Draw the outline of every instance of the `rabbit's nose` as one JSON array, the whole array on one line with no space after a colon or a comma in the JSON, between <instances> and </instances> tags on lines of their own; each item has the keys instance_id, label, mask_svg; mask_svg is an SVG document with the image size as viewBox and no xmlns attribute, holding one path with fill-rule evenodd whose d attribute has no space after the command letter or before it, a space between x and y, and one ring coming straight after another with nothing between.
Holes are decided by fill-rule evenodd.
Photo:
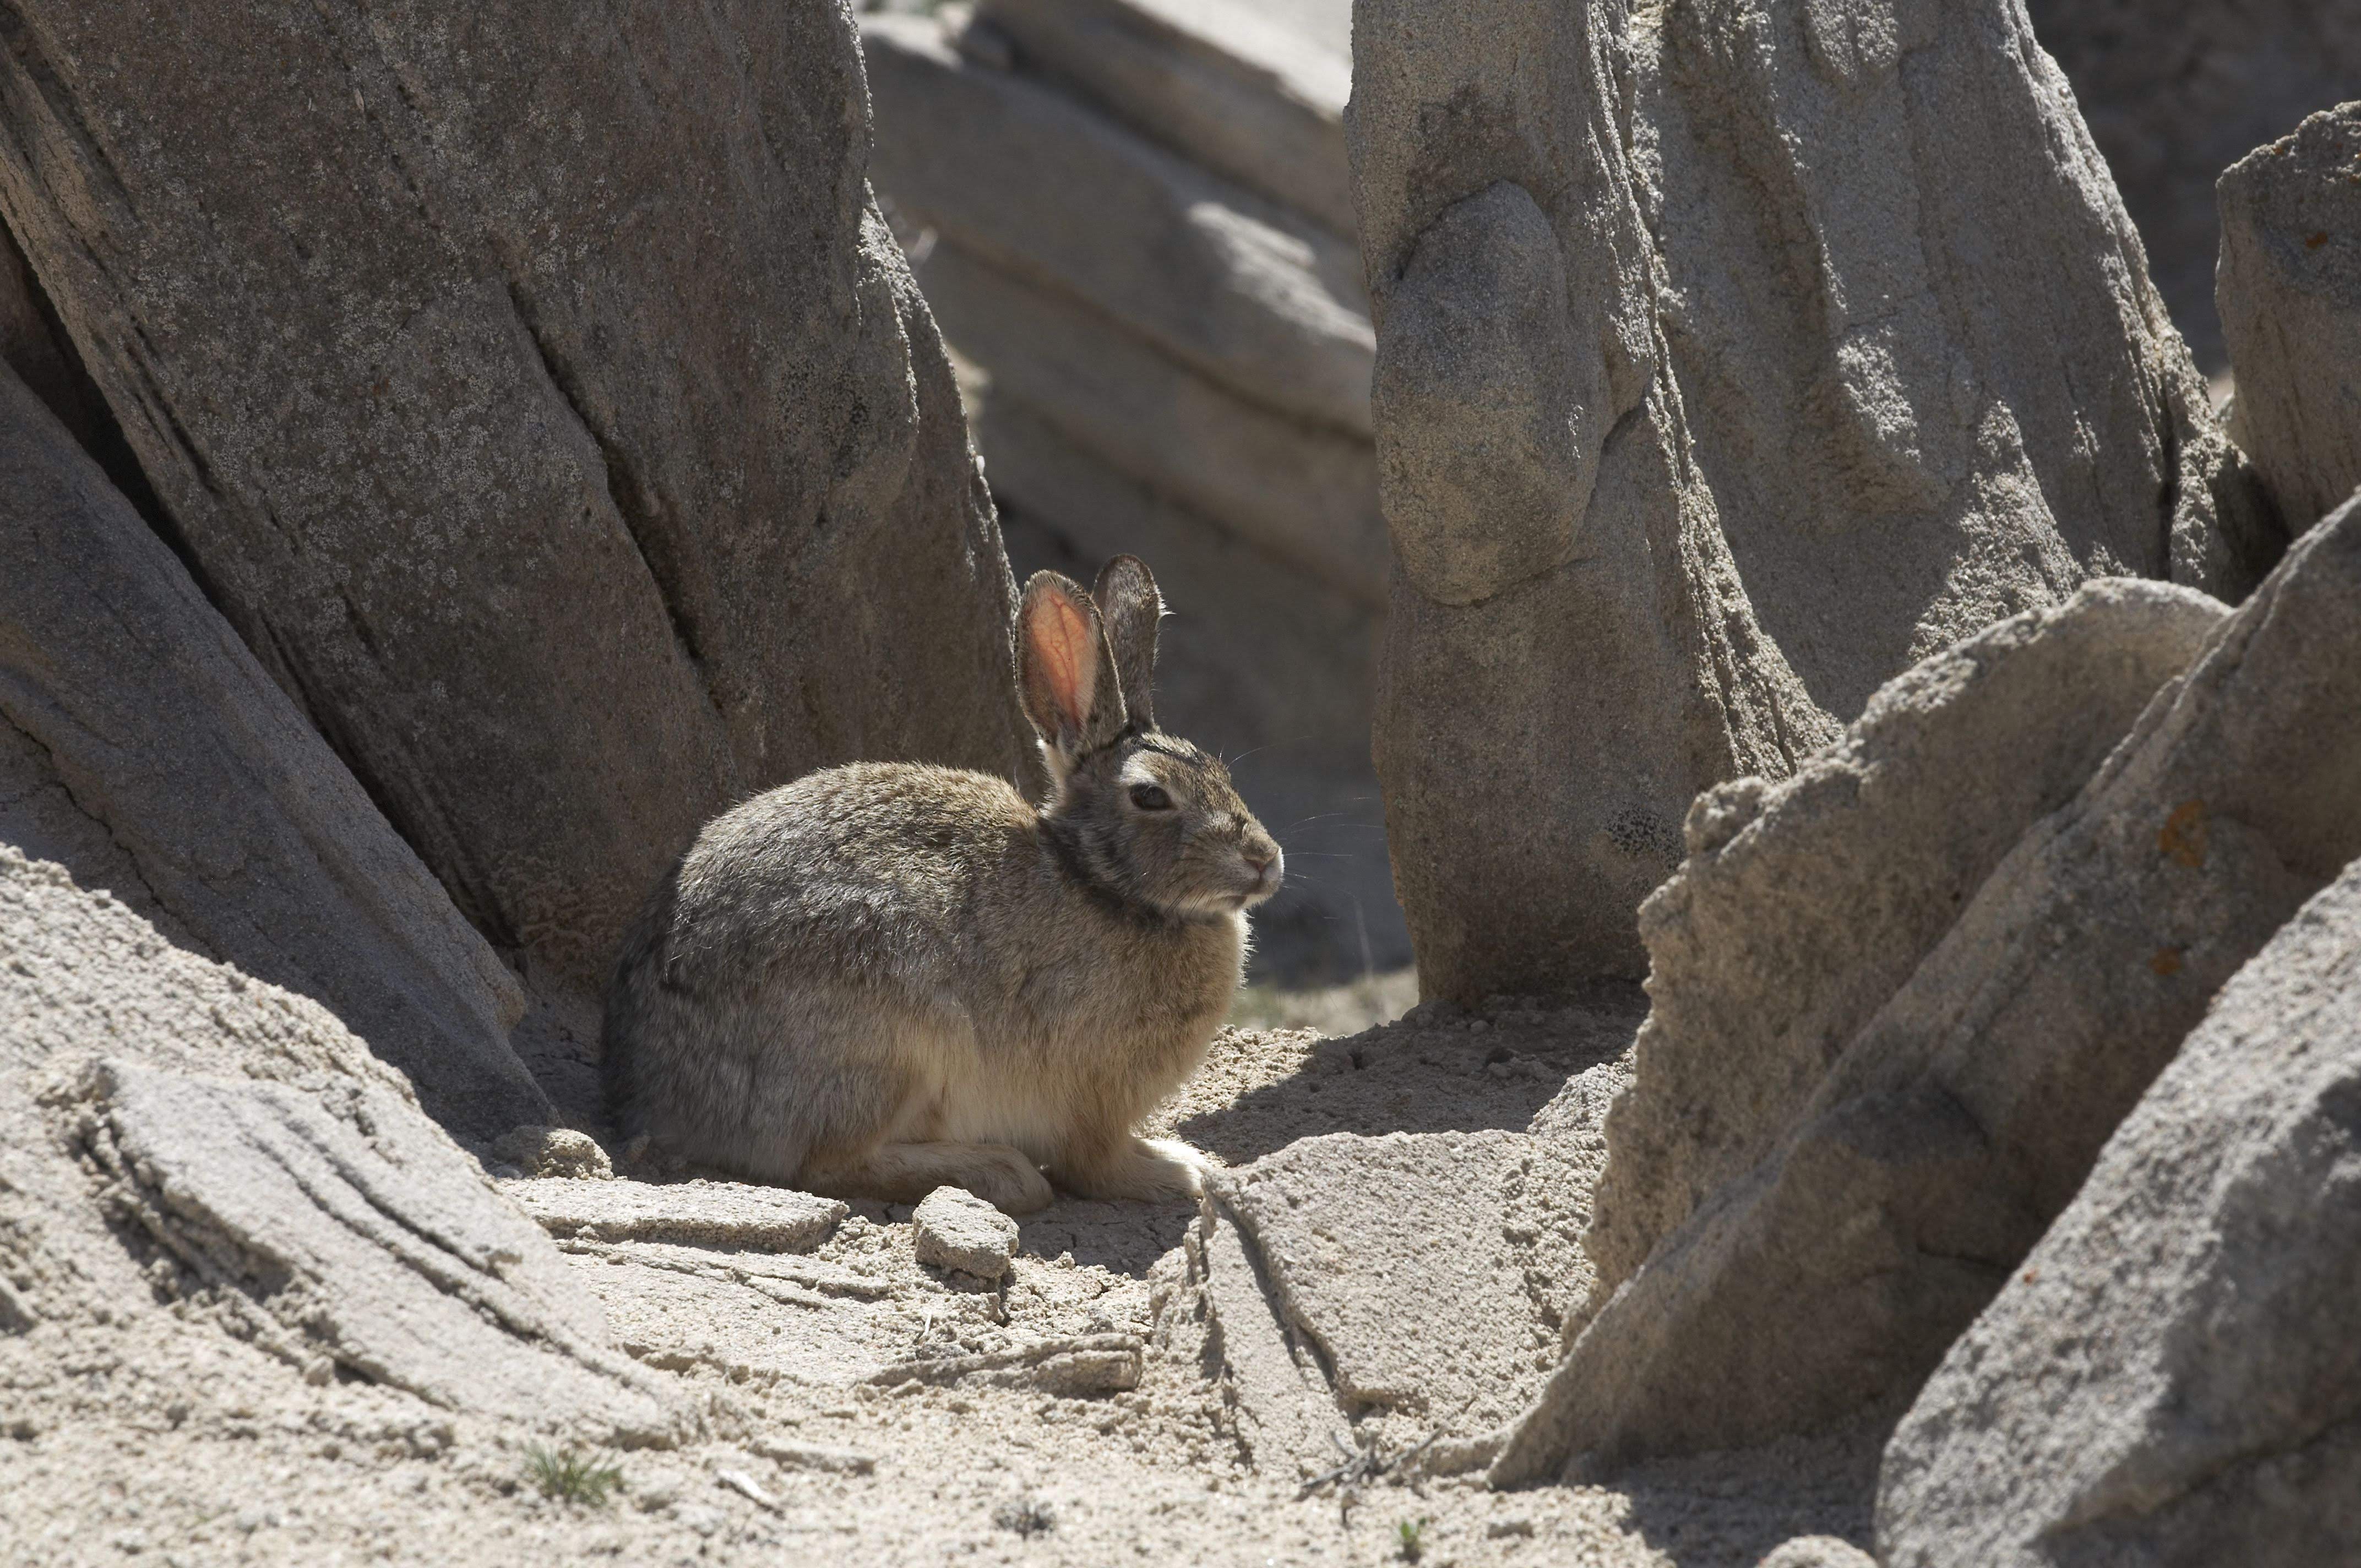
<instances>
[{"instance_id":1,"label":"rabbit's nose","mask_svg":"<svg viewBox=\"0 0 2361 1568\"><path fill-rule=\"evenodd\" d=\"M1241 854L1248 867L1259 874L1267 871L1276 859L1277 850L1268 846L1249 844L1241 848Z\"/></svg>"}]
</instances>

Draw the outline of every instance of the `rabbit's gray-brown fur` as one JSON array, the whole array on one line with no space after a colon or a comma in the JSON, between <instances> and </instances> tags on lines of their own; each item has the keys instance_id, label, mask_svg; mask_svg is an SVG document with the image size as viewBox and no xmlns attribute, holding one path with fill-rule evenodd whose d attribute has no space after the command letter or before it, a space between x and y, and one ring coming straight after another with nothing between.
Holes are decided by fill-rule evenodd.
<instances>
[{"instance_id":1,"label":"rabbit's gray-brown fur","mask_svg":"<svg viewBox=\"0 0 2361 1568\"><path fill-rule=\"evenodd\" d=\"M626 1137L646 1134L676 1157L822 1192L912 1202L940 1184L959 1185L1013 1212L1040 1207L1056 1184L1090 1197L1155 1198L1194 1192L1200 1158L1183 1146L1137 1138L1136 1122L1197 1067L1239 983L1249 908L1276 892L1283 869L1279 849L1237 797L1222 762L1154 728L1150 693L1160 600L1145 565L1118 556L1091 592L1051 572L1028 582L1019 620L1017 676L1055 784L1038 808L994 776L915 764L858 764L820 772L746 802L708 824L634 923L608 995L604 1051L608 1090Z\"/></svg>"}]
</instances>

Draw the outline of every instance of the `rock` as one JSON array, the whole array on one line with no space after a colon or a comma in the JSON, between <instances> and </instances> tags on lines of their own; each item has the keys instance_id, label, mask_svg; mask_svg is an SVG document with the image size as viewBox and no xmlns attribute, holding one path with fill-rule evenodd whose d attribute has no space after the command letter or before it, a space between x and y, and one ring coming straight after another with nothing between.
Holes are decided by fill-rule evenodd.
<instances>
[{"instance_id":1,"label":"rock","mask_svg":"<svg viewBox=\"0 0 2361 1568\"><path fill-rule=\"evenodd\" d=\"M666 1242L733 1251L780 1253L807 1252L826 1239L849 1211L844 1202L797 1191L723 1181L695 1180L663 1184L624 1180L544 1179L503 1182L501 1191L553 1236L608 1242Z\"/></svg>"},{"instance_id":2,"label":"rock","mask_svg":"<svg viewBox=\"0 0 2361 1568\"><path fill-rule=\"evenodd\" d=\"M1012 399L1053 426L1069 441L1153 492L1165 494L1368 610L1384 608L1387 554L1371 449L1366 439L1307 427L1245 399L1127 334L1110 332L1094 313L945 243L936 246L922 269L921 282L964 353L992 368L992 403ZM1004 455L987 445L987 474L999 486Z\"/></svg>"},{"instance_id":3,"label":"rock","mask_svg":"<svg viewBox=\"0 0 2361 1568\"><path fill-rule=\"evenodd\" d=\"M914 1246L917 1261L985 1280L998 1280L1007 1274L1018 1237L1018 1223L985 1201L952 1186L936 1189L913 1210Z\"/></svg>"},{"instance_id":4,"label":"rock","mask_svg":"<svg viewBox=\"0 0 2361 1568\"><path fill-rule=\"evenodd\" d=\"M760 1434L747 1441L750 1449L786 1469L828 1474L867 1475L875 1473L875 1456L853 1450L808 1444Z\"/></svg>"},{"instance_id":5,"label":"rock","mask_svg":"<svg viewBox=\"0 0 2361 1568\"><path fill-rule=\"evenodd\" d=\"M2361 485L2361 100L2312 115L2292 134L2253 151L2224 172L2218 184L2223 245L2216 289L2224 336L2237 380L2231 426L2290 529L2301 532ZM2361 72L2361 26L2354 27L2354 70Z\"/></svg>"},{"instance_id":6,"label":"rock","mask_svg":"<svg viewBox=\"0 0 2361 1568\"><path fill-rule=\"evenodd\" d=\"M726 18L543 0L459 18L414 4L274 14L261 33L235 7L149 12L43 0L16 10L0 81L0 206L213 598L482 931L570 986L600 979L624 922L700 822L732 800L830 762L902 757L1027 771L1033 752L1005 674L1013 592L935 330L862 179L868 126L858 44L845 13L816 0L775 0Z\"/></svg>"},{"instance_id":7,"label":"rock","mask_svg":"<svg viewBox=\"0 0 2361 1568\"><path fill-rule=\"evenodd\" d=\"M1886 1450L1878 1485L1877 1531L1881 1558L1893 1568L2067 1563L2339 1564L2361 1557L2361 1368L2354 1351L2361 1342L2361 861L2312 898L2223 990L2202 1023L2106 1145L2081 1191L1929 1379Z\"/></svg>"},{"instance_id":8,"label":"rock","mask_svg":"<svg viewBox=\"0 0 2361 1568\"><path fill-rule=\"evenodd\" d=\"M316 1003L178 948L111 898L77 888L62 869L0 845L0 1266L30 1323L22 1361L0 1370L12 1387L36 1387L44 1365L107 1365L123 1378L183 1376L192 1353L217 1367L238 1340L313 1380L340 1373L397 1388L434 1406L635 1444L675 1441L695 1426L677 1396L611 1347L602 1316L548 1240L484 1183L471 1160L422 1113L406 1082Z\"/></svg>"},{"instance_id":9,"label":"rock","mask_svg":"<svg viewBox=\"0 0 2361 1568\"><path fill-rule=\"evenodd\" d=\"M1299 1480L1333 1467L1340 1453L1349 1453L1350 1427L1340 1411L1312 1344L1287 1321L1236 1219L1211 1201L1183 1237L1188 1277L1167 1313L1202 1324L1202 1355L1207 1366L1218 1366L1221 1387L1233 1409L1233 1427L1251 1465L1265 1475Z\"/></svg>"},{"instance_id":10,"label":"rock","mask_svg":"<svg viewBox=\"0 0 2361 1568\"><path fill-rule=\"evenodd\" d=\"M1778 1546L1760 1560L1757 1568L1880 1568L1876 1560L1868 1552L1836 1536L1817 1535L1793 1538Z\"/></svg>"},{"instance_id":11,"label":"rock","mask_svg":"<svg viewBox=\"0 0 2361 1568\"><path fill-rule=\"evenodd\" d=\"M1375 737L1397 875L1426 992L1466 1003L1643 970L1631 912L1680 860L1678 820L1698 790L1741 774L1784 775L1895 673L2004 616L2065 598L2090 576L2165 576L2231 597L2267 566L2268 540L2245 555L2219 515L2240 481L2198 378L2144 272L2137 238L2056 73L2004 0L1949 6L1877 0L1846 10L1486 0L1443 29L1416 0L1362 0L1347 132L1378 337L1374 397L1380 488L1398 560ZM2043 243L1989 250L1963 236L2038 234Z\"/></svg>"},{"instance_id":12,"label":"rock","mask_svg":"<svg viewBox=\"0 0 2361 1568\"><path fill-rule=\"evenodd\" d=\"M1088 1398L1136 1388L1144 1365L1144 1343L1135 1335L1113 1333L1044 1340L1009 1351L963 1355L933 1355L892 1363L866 1377L865 1383L890 1389L912 1383L940 1387L969 1379L989 1386L1019 1387L1063 1397Z\"/></svg>"},{"instance_id":13,"label":"rock","mask_svg":"<svg viewBox=\"0 0 2361 1568\"><path fill-rule=\"evenodd\" d=\"M1462 1431L1496 1426L1516 1414L1538 1390L1556 1355L1561 1321L1589 1287L1575 1238L1597 1168L1565 1146L1510 1132L1366 1136L1341 1133L1303 1139L1249 1165L1209 1178L1217 1213L1236 1225L1271 1286L1281 1321L1312 1347L1347 1415L1399 1409Z\"/></svg>"},{"instance_id":14,"label":"rock","mask_svg":"<svg viewBox=\"0 0 2361 1568\"><path fill-rule=\"evenodd\" d=\"M2081 1184L2102 1146L2198 1022L2213 992L2361 849L2361 496L2297 542L2275 573L2209 637L2198 663L2156 699L2073 801L2037 824L1993 872L1933 950L1848 1044L1771 1155L1711 1195L1598 1312L1489 1473L1500 1484L1564 1472L1569 1461L1737 1447L1830 1425L1881 1401L1906 1399L2000 1288Z\"/></svg>"},{"instance_id":15,"label":"rock","mask_svg":"<svg viewBox=\"0 0 2361 1568\"><path fill-rule=\"evenodd\" d=\"M1063 291L1239 396L1284 415L1367 439L1372 344L1357 255L1337 236L1137 137L1040 85L961 58L940 23L927 17L869 16L862 29L881 126L873 170L879 187L902 209L978 257ZM964 323L946 315L955 343Z\"/></svg>"},{"instance_id":16,"label":"rock","mask_svg":"<svg viewBox=\"0 0 2361 1568\"><path fill-rule=\"evenodd\" d=\"M60 423L6 367L0 367L0 841L65 865L85 887L107 889L186 948L318 1001L412 1081L427 1110L461 1136L485 1138L522 1120L547 1120L550 1107L507 1038L524 1008L520 987L344 766L214 609L183 567Z\"/></svg>"},{"instance_id":17,"label":"rock","mask_svg":"<svg viewBox=\"0 0 2361 1568\"><path fill-rule=\"evenodd\" d=\"M2076 102L2137 226L2151 272L2202 371L2217 374L2227 361L2214 303L2216 261L2222 248L2214 191L2220 172L2259 145L2285 134L2302 116L2350 96L2361 76L2361 11L2310 0L2191 0L2161 7L2142 0L2026 0L2034 32L2071 83Z\"/></svg>"},{"instance_id":18,"label":"rock","mask_svg":"<svg viewBox=\"0 0 2361 1568\"><path fill-rule=\"evenodd\" d=\"M1854 1036L1912 974L1994 868L2036 821L2071 800L2158 692L2189 665L2226 609L2195 591L2132 579L2100 579L2057 607L2023 612L1916 666L1882 689L1841 740L1784 780L1741 779L1700 795L1686 823L1688 860L1642 906L1640 927L1650 949L1652 1010L1635 1045L1635 1083L1606 1120L1609 1154L1585 1246L1598 1272L1600 1302L1710 1195L1768 1157Z\"/></svg>"},{"instance_id":19,"label":"rock","mask_svg":"<svg viewBox=\"0 0 2361 1568\"><path fill-rule=\"evenodd\" d=\"M526 1124L513 1129L494 1142L490 1151L495 1158L519 1167L527 1176L601 1179L611 1179L615 1172L604 1149L590 1136L575 1129Z\"/></svg>"},{"instance_id":20,"label":"rock","mask_svg":"<svg viewBox=\"0 0 2361 1568\"><path fill-rule=\"evenodd\" d=\"M1342 117L1349 89L1349 1L1275 6L1235 0L982 0L976 16L1010 40L1018 70L1050 79L1130 128L1345 236L1354 231Z\"/></svg>"},{"instance_id":21,"label":"rock","mask_svg":"<svg viewBox=\"0 0 2361 1568\"><path fill-rule=\"evenodd\" d=\"M86 451L95 453L110 435L119 443L119 432L113 432L104 405L58 326L29 265L4 226L0 226L0 360L45 404Z\"/></svg>"}]
</instances>

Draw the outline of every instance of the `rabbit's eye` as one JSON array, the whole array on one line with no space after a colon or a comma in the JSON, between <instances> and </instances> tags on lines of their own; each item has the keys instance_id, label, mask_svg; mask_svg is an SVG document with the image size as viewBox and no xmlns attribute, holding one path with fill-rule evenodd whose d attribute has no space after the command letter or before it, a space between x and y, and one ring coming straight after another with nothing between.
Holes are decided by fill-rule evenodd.
<instances>
[{"instance_id":1,"label":"rabbit's eye","mask_svg":"<svg viewBox=\"0 0 2361 1568\"><path fill-rule=\"evenodd\" d=\"M1144 811L1163 811L1172 809L1173 803L1168 793L1162 788L1153 784L1139 784L1130 787L1129 797L1134 806Z\"/></svg>"}]
</instances>

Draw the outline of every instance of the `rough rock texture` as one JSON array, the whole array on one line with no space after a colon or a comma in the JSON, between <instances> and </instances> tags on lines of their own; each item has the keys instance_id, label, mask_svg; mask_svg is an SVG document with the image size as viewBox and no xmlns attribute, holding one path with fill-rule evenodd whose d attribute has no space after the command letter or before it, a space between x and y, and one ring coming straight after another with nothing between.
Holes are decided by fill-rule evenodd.
<instances>
[{"instance_id":1,"label":"rough rock texture","mask_svg":"<svg viewBox=\"0 0 2361 1568\"><path fill-rule=\"evenodd\" d=\"M1234 1423L1241 1447L1251 1464L1259 1472L1292 1478L1311 1475L1331 1465L1351 1430L1336 1405L1313 1348L1284 1322L1254 1255L1235 1225L1209 1212L1186 1235L1187 1288L1174 1311L1202 1332L1208 1354L1214 1358L1235 1409ZM1169 1320L1160 1325L1169 1342L1187 1342Z\"/></svg>"},{"instance_id":2,"label":"rough rock texture","mask_svg":"<svg viewBox=\"0 0 2361 1568\"><path fill-rule=\"evenodd\" d=\"M867 1378L869 1384L895 1388L913 1383L938 1387L961 1383L1028 1388L1066 1398L1089 1398L1135 1388L1141 1379L1145 1348L1139 1337L1127 1334L1104 1334L1033 1343L1018 1350L962 1355L929 1354L890 1364ZM1004 1274L1009 1260L1002 1258Z\"/></svg>"},{"instance_id":3,"label":"rough rock texture","mask_svg":"<svg viewBox=\"0 0 2361 1568\"><path fill-rule=\"evenodd\" d=\"M1602 1005L1546 1012L1518 1005L1477 1020L1435 1006L1352 1039L1323 1041L1293 1078L1242 1100L1235 1118L1178 1118L1175 1128L1238 1164L1209 1174L1202 1212L1185 1237L1185 1266L1159 1286L1157 1344L1169 1357L1198 1360L1217 1379L1245 1456L1260 1475L1327 1486L1350 1470L1447 1476L1483 1467L1498 1449L1501 1427L1543 1384L1590 1278L1577 1239L1605 1148L1599 1121L1627 1076L1633 1013L1623 999L1600 997Z\"/></svg>"},{"instance_id":4,"label":"rough rock texture","mask_svg":"<svg viewBox=\"0 0 2361 1568\"><path fill-rule=\"evenodd\" d=\"M1427 990L1463 1000L1642 969L1630 912L1680 859L1679 818L1698 789L1741 773L1784 774L1894 673L2004 615L2064 598L2087 576L2147 575L2235 594L2268 562L2233 548L2216 517L2235 469L2106 173L2015 0L1873 0L1847 8L1780 0L1709 0L1629 12L1608 1L1488 0L1444 29L1413 0L1362 0L1348 135L1378 337L1374 396L1381 492L1398 560L1376 737L1396 872Z\"/></svg>"},{"instance_id":5,"label":"rough rock texture","mask_svg":"<svg viewBox=\"0 0 2361 1568\"><path fill-rule=\"evenodd\" d=\"M1300 210L1339 236L1354 234L1342 116L1348 93L1350 0L1303 0L1278 5L1221 0L982 0L976 16L1005 38L1025 70L1047 77L1109 116L1285 206Z\"/></svg>"},{"instance_id":6,"label":"rough rock texture","mask_svg":"<svg viewBox=\"0 0 2361 1568\"><path fill-rule=\"evenodd\" d=\"M1451 1432L1412 1455L1440 1418L1353 1429L1319 1390L1339 1441L1383 1472L1305 1491L1295 1469L1248 1465L1222 1357L1207 1357L1201 1321L1177 1321L1164 1343L1154 1308L1184 1299L1180 1242L1198 1219L1193 1206L1062 1199L1027 1220L1008 1279L990 1291L918 1263L906 1211L862 1202L810 1254L776 1254L657 1242L560 1241L575 1295L597 1302L641 1365L708 1417L706 1431L676 1447L598 1454L620 1469L620 1491L603 1508L544 1496L532 1453L552 1434L432 1406L395 1387L341 1376L315 1383L251 1344L144 1307L146 1282L126 1268L103 1282L128 1310L106 1325L0 1326L0 1560L13 1563L424 1562L456 1568L566 1563L755 1564L853 1562L890 1568L1005 1560L1053 1568L1139 1562L1226 1567L1399 1561L1400 1522L1424 1519L1425 1563L1486 1568L1565 1563L1605 1568L1752 1568L1780 1541L1820 1533L1867 1541L1877 1445L1798 1444L1651 1467L1617 1486L1499 1492L1449 1475L1473 1445ZM1149 1130L1245 1152L1335 1129L1520 1127L1602 1032L1628 1039L1637 1017L1619 1000L1609 1014L1449 1015L1316 1043L1297 1031L1225 1031L1211 1069L1159 1113ZM1022 1540L995 1519L1019 1495L1052 1505L1056 1529ZM1336 1471L1345 1456L1320 1437L1311 1473ZM1486 1043L1504 1040L1517 1056L1486 1064ZM1253 1309L1274 1337L1280 1332L1257 1289Z\"/></svg>"},{"instance_id":7,"label":"rough rock texture","mask_svg":"<svg viewBox=\"0 0 2361 1568\"><path fill-rule=\"evenodd\" d=\"M1367 437L1371 341L1357 260L1350 243L1275 203L1259 199L1020 74L962 60L956 37L931 19L886 16L866 19L863 31L882 127L874 166L879 188L964 250L1066 291L1241 397L1283 415Z\"/></svg>"},{"instance_id":8,"label":"rough rock texture","mask_svg":"<svg viewBox=\"0 0 2361 1568\"><path fill-rule=\"evenodd\" d=\"M985 1201L955 1187L942 1187L928 1195L913 1211L914 1245L918 1261L987 1280L997 1280L1005 1275L1019 1235L1017 1223Z\"/></svg>"},{"instance_id":9,"label":"rough rock texture","mask_svg":"<svg viewBox=\"0 0 2361 1568\"><path fill-rule=\"evenodd\" d=\"M2087 1563L2338 1564L2361 1556L2361 862L2312 899L2222 991L2202 1024L2107 1144L2087 1181L2008 1285L1947 1355L1889 1444L1881 1474L1877 1537L1889 1568L1994 1568Z\"/></svg>"},{"instance_id":10,"label":"rough rock texture","mask_svg":"<svg viewBox=\"0 0 2361 1568\"><path fill-rule=\"evenodd\" d=\"M0 846L0 1328L38 1362L124 1367L127 1349L235 1334L326 1381L339 1374L403 1390L430 1405L630 1442L666 1442L686 1431L683 1403L611 1348L601 1315L544 1235L493 1192L469 1158L422 1113L405 1081L315 1003L177 948L109 896L79 890L62 869Z\"/></svg>"},{"instance_id":11,"label":"rough rock texture","mask_svg":"<svg viewBox=\"0 0 2361 1568\"><path fill-rule=\"evenodd\" d=\"M2224 172L2218 187L2223 230L2217 291L2223 326L2237 381L2231 427L2290 529L2301 531L2361 485L2361 100L2308 117L2293 134L2257 149ZM2348 82L2361 82L2361 23L2356 23L2356 65Z\"/></svg>"},{"instance_id":12,"label":"rough rock texture","mask_svg":"<svg viewBox=\"0 0 2361 1568\"><path fill-rule=\"evenodd\" d=\"M1374 460L1367 438L1305 427L1274 416L1137 339L1108 330L1085 304L974 258L957 247L938 244L922 270L928 299L958 333L960 349L991 368L993 390L987 411L1005 400L1023 409L1053 410L1067 437L1118 471L1203 517L1215 518L1287 566L1366 609L1383 605L1387 552L1382 521L1371 500L1376 488ZM1000 484L998 453L992 452L987 471Z\"/></svg>"},{"instance_id":13,"label":"rough rock texture","mask_svg":"<svg viewBox=\"0 0 2361 1568\"><path fill-rule=\"evenodd\" d=\"M1872 1555L1839 1537L1823 1536L1798 1537L1780 1544L1762 1559L1758 1568L1880 1568Z\"/></svg>"},{"instance_id":14,"label":"rough rock texture","mask_svg":"<svg viewBox=\"0 0 2361 1568\"><path fill-rule=\"evenodd\" d=\"M2361 9L2316 0L2188 0L2163 6L2147 0L2026 0L2035 33L2072 83L2078 104L2138 227L2156 282L2202 370L2217 374L2225 365L2222 322L2215 315L2215 269L2221 247L2214 183L2224 169L2259 145L2286 134L2305 115L2351 96L2361 79Z\"/></svg>"},{"instance_id":15,"label":"rough rock texture","mask_svg":"<svg viewBox=\"0 0 2361 1568\"><path fill-rule=\"evenodd\" d=\"M338 760L200 592L183 567L55 418L5 365L0 365L0 842L66 866L85 887L107 889L183 947L318 1001L412 1080L429 1113L463 1137L489 1138L522 1121L547 1120L550 1108L507 1039L524 1005L518 985Z\"/></svg>"},{"instance_id":16,"label":"rough rock texture","mask_svg":"<svg viewBox=\"0 0 2361 1568\"><path fill-rule=\"evenodd\" d=\"M1689 859L1642 907L1640 926L1650 950L1652 1013L1636 1043L1634 1085L1606 1122L1609 1156L1585 1246L1598 1271L1600 1301L1711 1194L1770 1155L1849 1043L1938 943L1986 877L2037 820L2072 799L2158 691L2191 663L2225 609L2192 590L2129 579L2100 579L2058 607L2024 612L1915 667L1881 690L1842 740L1783 780L1741 779L1701 795L1687 821Z\"/></svg>"},{"instance_id":17,"label":"rough rock texture","mask_svg":"<svg viewBox=\"0 0 2361 1568\"><path fill-rule=\"evenodd\" d=\"M1570 1223L1587 1211L1596 1168L1566 1145L1509 1132L1367 1136L1345 1134L1306 1139L1212 1180L1213 1212L1240 1228L1272 1287L1282 1322L1310 1344L1347 1414L1395 1409L1472 1431L1498 1427L1522 1409L1556 1359L1560 1322L1589 1288Z\"/></svg>"},{"instance_id":18,"label":"rough rock texture","mask_svg":"<svg viewBox=\"0 0 2361 1568\"><path fill-rule=\"evenodd\" d=\"M1714 1194L1599 1311L1493 1469L1502 1482L1560 1472L1574 1454L1602 1459L1730 1447L1827 1425L1915 1389L2071 1199L2104 1143L2202 1015L2213 992L2361 847L2361 496L2303 537L2245 605L2213 631L2197 663L2158 696L2074 800L2035 826L1984 882L1943 939L1847 1046L1774 1151Z\"/></svg>"},{"instance_id":19,"label":"rough rock texture","mask_svg":"<svg viewBox=\"0 0 2361 1568\"><path fill-rule=\"evenodd\" d=\"M1012 589L933 324L863 184L866 109L857 42L842 12L818 0L750 0L718 13L534 1L456 16L401 0L323 10L31 0L12 9L0 66L0 206L216 602L485 934L571 981L598 976L622 922L701 820L732 799L828 762L917 756L1005 770L1031 767L1005 670Z\"/></svg>"},{"instance_id":20,"label":"rough rock texture","mask_svg":"<svg viewBox=\"0 0 2361 1568\"><path fill-rule=\"evenodd\" d=\"M548 1178L504 1182L502 1192L554 1236L609 1242L670 1242L758 1252L806 1252L823 1241L848 1212L843 1202L794 1190L727 1182L697 1180L666 1184L591 1179Z\"/></svg>"},{"instance_id":21,"label":"rough rock texture","mask_svg":"<svg viewBox=\"0 0 2361 1568\"><path fill-rule=\"evenodd\" d=\"M880 126L875 173L951 344L975 369L964 385L1015 564L1090 577L1110 554L1134 552L1152 563L1174 611L1160 656L1159 719L1204 746L1254 762L1239 777L1247 796L1305 869L1257 921L1257 972L1299 982L1337 980L1409 962L1409 937L1393 899L1368 740L1374 664L1389 564L1371 442L1368 389L1373 341L1351 226L1342 133L1349 7L1336 0L1257 6L1233 0L1001 0L965 15L870 16L862 23Z\"/></svg>"},{"instance_id":22,"label":"rough rock texture","mask_svg":"<svg viewBox=\"0 0 2361 1568\"><path fill-rule=\"evenodd\" d=\"M608 1154L589 1135L569 1128L528 1124L514 1128L491 1144L489 1152L493 1159L513 1166L525 1176L602 1179L611 1179L614 1174Z\"/></svg>"}]
</instances>

